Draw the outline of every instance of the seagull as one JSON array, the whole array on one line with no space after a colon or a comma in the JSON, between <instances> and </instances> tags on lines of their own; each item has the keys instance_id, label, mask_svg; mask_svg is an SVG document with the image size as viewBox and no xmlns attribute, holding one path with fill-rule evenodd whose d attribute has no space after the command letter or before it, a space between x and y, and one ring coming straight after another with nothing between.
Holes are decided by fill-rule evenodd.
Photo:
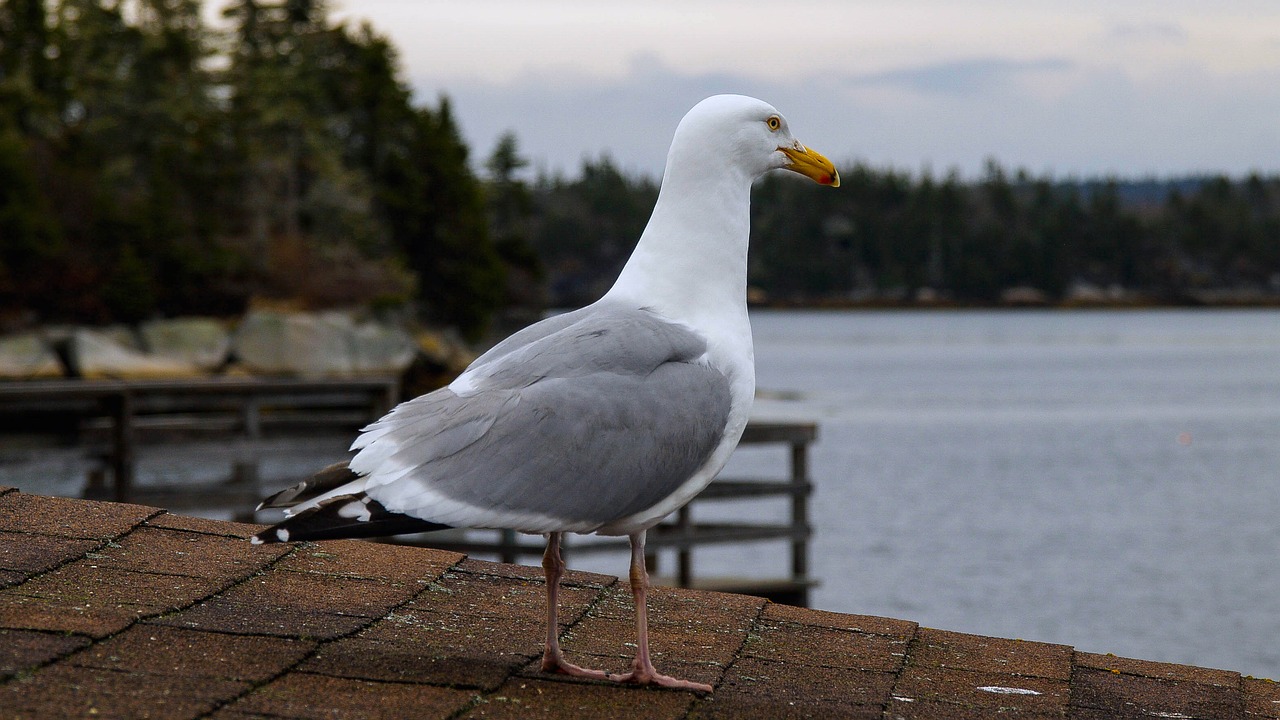
<instances>
[{"instance_id":1,"label":"seagull","mask_svg":"<svg viewBox=\"0 0 1280 720\"><path fill-rule=\"evenodd\" d=\"M582 678L710 692L711 686L660 674L650 660L646 596L650 585L644 559L646 530L694 498L726 464L748 421L755 388L753 345L746 304L750 190L754 180L773 169L791 170L825 186L839 186L839 174L830 160L796 140L780 111L760 100L739 95L716 95L699 102L681 120L673 136L655 210L613 287L597 303L529 325L486 351L448 386L400 404L361 431L352 446L355 456L271 497L258 507L289 507L287 518L251 538L256 544L373 536L461 527L507 529L546 536L547 631L541 670ZM630 537L630 580L635 609L637 650L629 672L614 673L577 666L565 660L558 638L558 589L565 567L559 549L565 532Z\"/></svg>"}]
</instances>

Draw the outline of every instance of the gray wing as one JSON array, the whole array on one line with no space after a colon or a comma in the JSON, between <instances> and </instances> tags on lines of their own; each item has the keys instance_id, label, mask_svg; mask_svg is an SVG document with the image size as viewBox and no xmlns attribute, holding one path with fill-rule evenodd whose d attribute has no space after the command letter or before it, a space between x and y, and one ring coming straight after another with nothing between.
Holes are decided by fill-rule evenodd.
<instances>
[{"instance_id":1,"label":"gray wing","mask_svg":"<svg viewBox=\"0 0 1280 720\"><path fill-rule=\"evenodd\" d=\"M596 312L596 306L588 306L576 310L549 317L525 327L499 342L475 360L468 369L480 368L498 360L514 350L540 340L590 316Z\"/></svg>"},{"instance_id":2,"label":"gray wing","mask_svg":"<svg viewBox=\"0 0 1280 720\"><path fill-rule=\"evenodd\" d=\"M670 495L704 463L720 442L731 405L729 382L721 372L698 361L706 350L705 340L693 332L642 310L603 309L579 313L532 341L511 346L482 365L473 390L464 397L445 389L406 403L369 428L355 446L361 449L351 467L368 477L366 492L393 511L454 525L479 524L538 532L599 526L646 509Z\"/></svg>"}]
</instances>

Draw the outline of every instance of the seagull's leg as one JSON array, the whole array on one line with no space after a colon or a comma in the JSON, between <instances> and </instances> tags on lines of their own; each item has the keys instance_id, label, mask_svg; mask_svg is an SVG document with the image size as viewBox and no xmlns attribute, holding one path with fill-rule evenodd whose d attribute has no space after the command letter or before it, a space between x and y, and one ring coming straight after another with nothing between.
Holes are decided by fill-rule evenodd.
<instances>
[{"instance_id":1,"label":"seagull's leg","mask_svg":"<svg viewBox=\"0 0 1280 720\"><path fill-rule=\"evenodd\" d=\"M679 679L659 673L652 664L649 652L647 612L647 596L649 581L645 560L645 530L630 536L631 546L630 580L634 602L637 630L637 650L631 673L611 678L623 682L708 692L714 690L710 685Z\"/></svg>"},{"instance_id":2,"label":"seagull's leg","mask_svg":"<svg viewBox=\"0 0 1280 720\"><path fill-rule=\"evenodd\" d=\"M547 638L541 668L545 672L557 672L571 676L602 680L610 679L610 675L603 671L583 668L566 661L562 653L558 639L558 598L559 584L565 568L560 552L562 532L550 532L548 536L548 541L542 563L545 574L548 605L547 614Z\"/></svg>"}]
</instances>

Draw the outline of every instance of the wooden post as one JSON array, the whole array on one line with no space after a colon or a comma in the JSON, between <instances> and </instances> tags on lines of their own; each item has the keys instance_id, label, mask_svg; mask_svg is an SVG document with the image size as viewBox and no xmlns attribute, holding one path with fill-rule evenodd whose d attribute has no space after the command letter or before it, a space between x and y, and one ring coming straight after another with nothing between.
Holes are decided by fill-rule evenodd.
<instances>
[{"instance_id":1,"label":"wooden post","mask_svg":"<svg viewBox=\"0 0 1280 720\"><path fill-rule=\"evenodd\" d=\"M246 460L242 459L234 462L232 466L232 472L228 485L235 485L248 486L252 488L257 488L259 484L259 466L256 459Z\"/></svg>"},{"instance_id":2,"label":"wooden post","mask_svg":"<svg viewBox=\"0 0 1280 720\"><path fill-rule=\"evenodd\" d=\"M501 562L510 564L516 563L518 558L517 545L517 536L514 530L505 529L501 531L501 539L499 549L499 554Z\"/></svg>"},{"instance_id":3,"label":"wooden post","mask_svg":"<svg viewBox=\"0 0 1280 720\"><path fill-rule=\"evenodd\" d=\"M245 434L249 439L256 440L261 438L261 401L259 397L255 395L250 395L244 399L242 409L242 420Z\"/></svg>"},{"instance_id":4,"label":"wooden post","mask_svg":"<svg viewBox=\"0 0 1280 720\"><path fill-rule=\"evenodd\" d=\"M116 502L128 502L134 477L135 463L134 432L133 423L134 405L132 392L127 388L122 388L118 395L111 396L108 400L113 418L113 445L112 462L115 497Z\"/></svg>"},{"instance_id":5,"label":"wooden post","mask_svg":"<svg viewBox=\"0 0 1280 720\"><path fill-rule=\"evenodd\" d=\"M677 554L677 586L685 588L692 587L692 552L691 548L693 530L690 506L686 504L678 510L677 523L681 536L686 541L680 545Z\"/></svg>"},{"instance_id":6,"label":"wooden post","mask_svg":"<svg viewBox=\"0 0 1280 720\"><path fill-rule=\"evenodd\" d=\"M390 379L380 390L376 390L372 393L371 414L371 419L376 420L381 418L397 405L399 400L400 384L397 379Z\"/></svg>"},{"instance_id":7,"label":"wooden post","mask_svg":"<svg viewBox=\"0 0 1280 720\"><path fill-rule=\"evenodd\" d=\"M792 541L791 556L791 569L793 579L803 582L807 581L809 572L808 563L808 543L807 532L803 537L797 536ZM798 486L808 486L807 441L798 441L791 444L792 483ZM791 522L794 529L808 529L808 492L797 492L792 495L792 513ZM801 590L803 606L808 606L808 588Z\"/></svg>"}]
</instances>

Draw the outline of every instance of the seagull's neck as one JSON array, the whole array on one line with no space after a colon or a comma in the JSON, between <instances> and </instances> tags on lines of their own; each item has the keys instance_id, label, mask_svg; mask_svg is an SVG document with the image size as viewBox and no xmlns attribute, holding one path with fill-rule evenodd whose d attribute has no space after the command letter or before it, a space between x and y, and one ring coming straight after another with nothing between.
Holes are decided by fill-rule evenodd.
<instances>
[{"instance_id":1,"label":"seagull's neck","mask_svg":"<svg viewBox=\"0 0 1280 720\"><path fill-rule=\"evenodd\" d=\"M704 329L734 320L746 321L747 259L750 217L750 191L752 179L729 167L719 174L681 172L681 168L668 166L653 213L639 241L608 297L652 308L667 316Z\"/></svg>"}]
</instances>

